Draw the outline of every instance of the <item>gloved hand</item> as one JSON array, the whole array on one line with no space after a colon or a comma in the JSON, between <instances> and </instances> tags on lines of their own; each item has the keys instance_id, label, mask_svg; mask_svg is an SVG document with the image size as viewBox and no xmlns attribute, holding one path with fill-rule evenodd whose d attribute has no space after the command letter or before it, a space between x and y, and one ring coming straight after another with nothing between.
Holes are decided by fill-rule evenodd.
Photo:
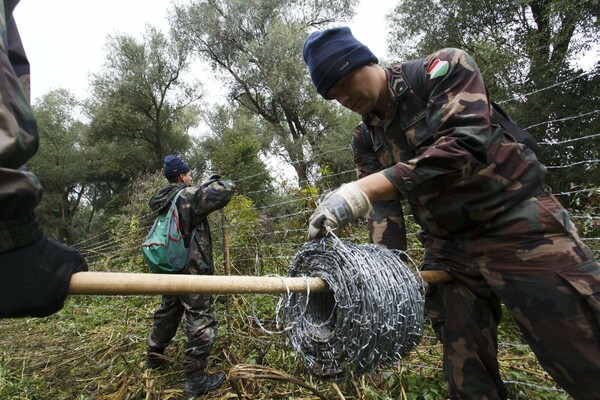
<instances>
[{"instance_id":1,"label":"gloved hand","mask_svg":"<svg viewBox=\"0 0 600 400\"><path fill-rule=\"evenodd\" d=\"M358 219L367 216L371 210L372 206L366 194L354 182L340 186L340 188L326 196L326 197L317 208L310 218L308 232L308 239L314 239L326 233L326 226L335 229L341 229L347 225L354 222Z\"/></svg>"},{"instance_id":2,"label":"gloved hand","mask_svg":"<svg viewBox=\"0 0 600 400\"><path fill-rule=\"evenodd\" d=\"M221 176L216 174L213 174L205 181L201 183L201 186L207 186L221 179Z\"/></svg>"},{"instance_id":3,"label":"gloved hand","mask_svg":"<svg viewBox=\"0 0 600 400\"><path fill-rule=\"evenodd\" d=\"M6 252L0 254L0 318L15 317L43 317L53 314L61 309L67 296L70 280L73 273L88 270L87 264L78 251L48 238L44 237L32 245Z\"/></svg>"}]
</instances>

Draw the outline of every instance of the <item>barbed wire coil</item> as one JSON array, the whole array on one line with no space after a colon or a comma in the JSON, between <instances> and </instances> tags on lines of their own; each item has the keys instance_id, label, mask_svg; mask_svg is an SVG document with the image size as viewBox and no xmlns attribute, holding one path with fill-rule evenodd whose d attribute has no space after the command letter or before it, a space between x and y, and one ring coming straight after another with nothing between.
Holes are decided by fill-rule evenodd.
<instances>
[{"instance_id":1,"label":"barbed wire coil","mask_svg":"<svg viewBox=\"0 0 600 400\"><path fill-rule=\"evenodd\" d=\"M282 297L283 313L286 324L289 343L306 368L316 377L328 380L344 380L351 373L355 376L370 372L379 367L395 365L418 344L422 335L424 308L424 283L418 273L405 264L400 257L400 253L371 244L356 245L331 236L308 242L298 251L289 271L291 277L300 276L319 277L326 281L332 291L324 293L290 293Z\"/></svg>"}]
</instances>

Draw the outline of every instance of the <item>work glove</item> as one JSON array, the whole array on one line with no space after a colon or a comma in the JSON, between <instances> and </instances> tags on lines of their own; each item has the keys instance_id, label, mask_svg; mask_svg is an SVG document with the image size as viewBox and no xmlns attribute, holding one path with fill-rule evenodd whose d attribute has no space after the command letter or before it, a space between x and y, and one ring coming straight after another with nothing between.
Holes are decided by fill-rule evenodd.
<instances>
[{"instance_id":1,"label":"work glove","mask_svg":"<svg viewBox=\"0 0 600 400\"><path fill-rule=\"evenodd\" d=\"M67 295L71 277L73 273L88 270L87 264L78 251L48 238L44 237L32 245L6 252L0 254L0 318L21 317L44 317L52 314L62 309Z\"/></svg>"},{"instance_id":2,"label":"work glove","mask_svg":"<svg viewBox=\"0 0 600 400\"><path fill-rule=\"evenodd\" d=\"M342 185L339 189L328 194L325 198L319 205L309 220L308 235L309 240L325 235L328 227L332 229L341 229L361 218L365 217L370 213L372 206L366 194L357 186L355 182Z\"/></svg>"},{"instance_id":3,"label":"work glove","mask_svg":"<svg viewBox=\"0 0 600 400\"><path fill-rule=\"evenodd\" d=\"M212 174L207 180L202 182L200 186L207 186L221 179L221 176L216 174Z\"/></svg>"}]
</instances>

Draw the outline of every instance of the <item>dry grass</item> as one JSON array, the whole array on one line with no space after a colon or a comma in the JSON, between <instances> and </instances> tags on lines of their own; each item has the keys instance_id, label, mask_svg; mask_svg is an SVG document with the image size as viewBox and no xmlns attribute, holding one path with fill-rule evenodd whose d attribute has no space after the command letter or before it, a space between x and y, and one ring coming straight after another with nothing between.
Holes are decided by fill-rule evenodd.
<instances>
[{"instance_id":1,"label":"dry grass","mask_svg":"<svg viewBox=\"0 0 600 400\"><path fill-rule=\"evenodd\" d=\"M110 400L141 399L175 399L180 397L184 381L182 362L186 340L182 328L165 354L170 364L165 370L150 371L144 370L145 338L151 325L152 312L158 304L158 297L146 296L116 297L72 297L60 313L44 319L0 320L0 399L47 399L60 400L87 399ZM427 330L421 344L401 365L338 383L318 381L305 371L285 342L285 335L268 335L254 324L249 298L233 295L228 302L217 301L220 324L220 332L211 357L209 369L216 371L219 367L228 373L228 379L221 389L202 398L211 399L267 400L286 399L438 399L447 397L441 369L442 348ZM520 382L509 386L512 399L567 399L564 394L550 390L554 384L540 367L527 346L520 344L510 325L503 333L499 358L505 379ZM264 314L272 305L270 299L255 298ZM231 318L224 318L227 309Z\"/></svg>"}]
</instances>

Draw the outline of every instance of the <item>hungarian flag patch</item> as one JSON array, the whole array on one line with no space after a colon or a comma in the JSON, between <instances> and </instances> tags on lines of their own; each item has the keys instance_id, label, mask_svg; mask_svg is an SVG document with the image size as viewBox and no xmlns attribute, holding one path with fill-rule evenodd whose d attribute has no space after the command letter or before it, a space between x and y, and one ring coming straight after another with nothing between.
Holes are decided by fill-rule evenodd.
<instances>
[{"instance_id":1,"label":"hungarian flag patch","mask_svg":"<svg viewBox=\"0 0 600 400\"><path fill-rule=\"evenodd\" d=\"M444 60L445 61L443 61L439 59L435 59L434 61L428 69L427 72L428 77L429 75L429 79L434 79L442 76L446 74L448 70L449 66L449 62Z\"/></svg>"}]
</instances>

